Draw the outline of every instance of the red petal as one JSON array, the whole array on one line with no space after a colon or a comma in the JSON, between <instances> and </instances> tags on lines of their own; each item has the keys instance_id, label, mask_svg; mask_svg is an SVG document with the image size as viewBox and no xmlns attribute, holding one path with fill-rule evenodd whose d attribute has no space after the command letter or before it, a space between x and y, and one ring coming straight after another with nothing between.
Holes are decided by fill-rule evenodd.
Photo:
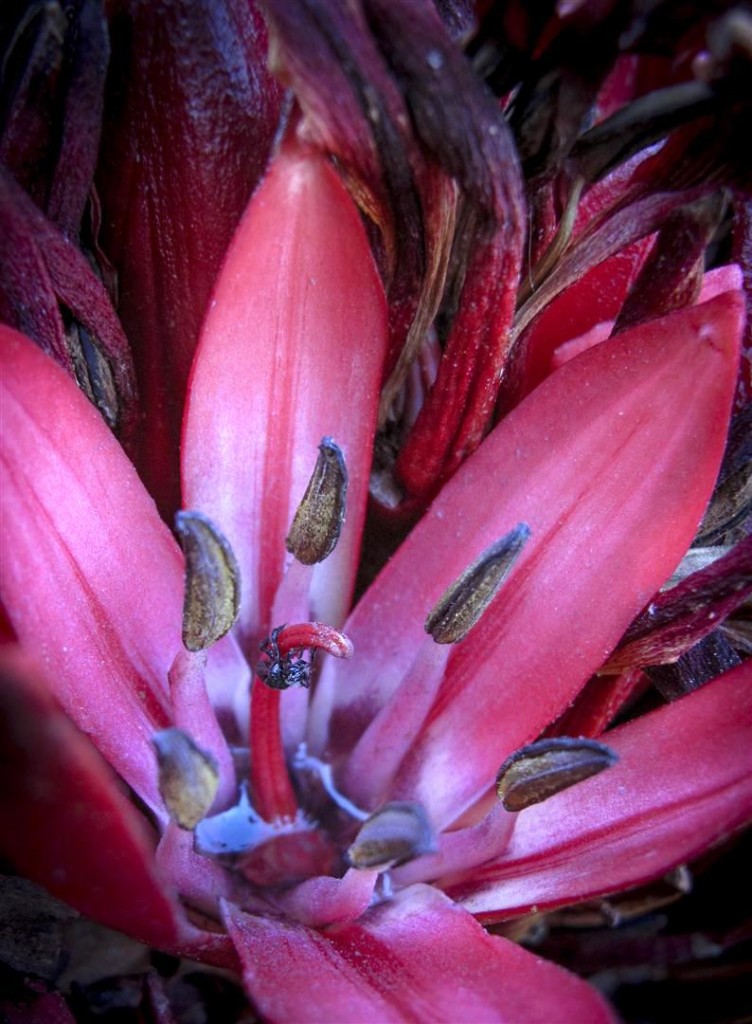
<instances>
[{"instance_id":1,"label":"red petal","mask_svg":"<svg viewBox=\"0 0 752 1024\"><path fill-rule=\"evenodd\" d=\"M73 376L73 361L65 333L64 312L89 334L89 340L112 374L113 395L100 395L101 409L122 437L131 438L136 412L136 389L130 348L104 287L84 255L42 213L22 190L0 167L0 253L0 315L3 321L31 337Z\"/></svg>"},{"instance_id":2,"label":"red petal","mask_svg":"<svg viewBox=\"0 0 752 1024\"><path fill-rule=\"evenodd\" d=\"M373 1024L419 1020L442 1022L493 1020L510 1024L548 1024L552 1021L595 1024L615 1020L601 998L582 981L508 941L489 935L466 913L429 887L414 886L366 914L359 922L331 927L322 932L276 920L252 917L226 905L224 918L241 958L246 989L261 1014L268 1019L307 1022L348 1019Z\"/></svg>"},{"instance_id":3,"label":"red petal","mask_svg":"<svg viewBox=\"0 0 752 1024\"><path fill-rule=\"evenodd\" d=\"M591 268L549 303L518 343L520 351L515 354L522 363L515 372L516 380L502 383L502 392L510 392L515 404L543 380L552 370L552 355L558 347L585 334L601 323L615 318L652 245L652 238L645 237L631 243ZM604 216L609 208L616 204L626 189L636 169L647 158L641 152L587 190L578 204L573 236L576 240L589 226ZM510 397L505 397L504 404L510 403Z\"/></svg>"},{"instance_id":4,"label":"red petal","mask_svg":"<svg viewBox=\"0 0 752 1024\"><path fill-rule=\"evenodd\" d=\"M291 144L281 150L241 223L223 269L204 328L190 386L182 449L185 504L209 515L229 538L241 569L240 631L256 645L269 630L271 608L285 562L285 537L312 472L322 436L331 436L344 452L349 479L346 523L334 554L313 570L314 617L339 625L350 598L365 507L379 382L386 344L386 305L359 216L345 189L325 159Z\"/></svg>"},{"instance_id":5,"label":"red petal","mask_svg":"<svg viewBox=\"0 0 752 1024\"><path fill-rule=\"evenodd\" d=\"M696 855L752 818L752 773L749 766L752 747L752 662L748 662L677 702L604 735L603 740L619 755L620 762L609 770L520 813L504 857L486 868L474 869L471 878L448 889L473 913L491 919L572 903L646 882Z\"/></svg>"},{"instance_id":6,"label":"red petal","mask_svg":"<svg viewBox=\"0 0 752 1024\"><path fill-rule=\"evenodd\" d=\"M743 201L740 195L735 204L733 241L734 249L734 257L741 264L743 275L743 288L747 309L747 321L743 345L743 356L737 398L738 407L752 400L752 199L747 198Z\"/></svg>"},{"instance_id":7,"label":"red petal","mask_svg":"<svg viewBox=\"0 0 752 1024\"><path fill-rule=\"evenodd\" d=\"M638 275L652 244L652 238L648 237L634 242L596 266L567 288L549 304L531 326L527 335L519 341L525 349L525 363L518 395L519 399L530 393L551 371L551 362L554 352L563 344L584 334L600 323L615 319L632 284Z\"/></svg>"},{"instance_id":8,"label":"red petal","mask_svg":"<svg viewBox=\"0 0 752 1024\"><path fill-rule=\"evenodd\" d=\"M21 1004L14 1000L12 1004L4 1000L0 1001L0 1013L5 1024L76 1024L75 1018L68 1007L62 995L56 992L52 992L32 999L29 1003L25 1002Z\"/></svg>"},{"instance_id":9,"label":"red petal","mask_svg":"<svg viewBox=\"0 0 752 1024\"><path fill-rule=\"evenodd\" d=\"M178 450L186 384L210 292L241 213L265 166L278 119L281 90L265 68L266 34L262 19L249 0L183 0L163 5L123 0L111 24L112 49L98 183L104 202L103 245L117 271L123 325L133 346L142 403L139 469L169 521L179 502Z\"/></svg>"},{"instance_id":10,"label":"red petal","mask_svg":"<svg viewBox=\"0 0 752 1024\"><path fill-rule=\"evenodd\" d=\"M144 823L90 743L83 737L56 706L41 675L31 661L14 648L3 648L0 694L2 733L0 766L3 776L0 786L0 814L4 823L0 838L2 852L19 871L92 919L158 947L177 941L176 907L166 894L154 868L153 852Z\"/></svg>"},{"instance_id":11,"label":"red petal","mask_svg":"<svg viewBox=\"0 0 752 1024\"><path fill-rule=\"evenodd\" d=\"M346 674L330 663L315 698L313 753L320 753L327 716L331 749L345 753L373 715L398 686L422 640L424 617L449 585L483 549L522 521L530 526L532 536L500 594L471 633L453 650L444 684L427 724L401 768L398 798L417 799L433 814L437 826L450 821L491 784L498 766L509 752L531 739L566 706L620 638L628 624L673 570L692 539L719 468L734 385L742 312L739 294L729 293L709 303L642 326L584 354L557 371L502 423L444 491L357 607L346 627L356 652Z\"/></svg>"}]
</instances>

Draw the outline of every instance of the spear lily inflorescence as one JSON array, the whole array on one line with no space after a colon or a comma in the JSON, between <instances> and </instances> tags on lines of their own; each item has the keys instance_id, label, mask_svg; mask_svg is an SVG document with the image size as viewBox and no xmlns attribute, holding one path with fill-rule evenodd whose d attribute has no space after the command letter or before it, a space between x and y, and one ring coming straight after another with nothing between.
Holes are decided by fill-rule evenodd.
<instances>
[{"instance_id":1,"label":"spear lily inflorescence","mask_svg":"<svg viewBox=\"0 0 752 1024\"><path fill-rule=\"evenodd\" d=\"M615 1013L594 987L517 944L525 922L659 879L733 834L752 819L752 678L747 608L752 587L749 477L752 178L736 133L749 108L752 19L730 3L678 15L674 5L551 3L531 11L514 1L481 6L413 0L364 0L346 5L266 0L261 14L245 2L85 0L11 9L1 28L0 243L2 718L1 853L10 867L96 922L170 954L236 973L261 1020L612 1021ZM17 970L18 1003L39 1019L74 1020L53 979ZM152 970L142 994L154 1020L172 1020L168 982Z\"/></svg>"}]
</instances>

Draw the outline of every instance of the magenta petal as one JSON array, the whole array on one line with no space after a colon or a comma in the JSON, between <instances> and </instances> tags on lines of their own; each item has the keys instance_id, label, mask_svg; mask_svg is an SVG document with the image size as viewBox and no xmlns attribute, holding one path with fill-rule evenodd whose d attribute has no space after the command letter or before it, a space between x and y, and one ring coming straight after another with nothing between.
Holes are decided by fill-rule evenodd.
<instances>
[{"instance_id":1,"label":"magenta petal","mask_svg":"<svg viewBox=\"0 0 752 1024\"><path fill-rule=\"evenodd\" d=\"M144 824L95 750L57 707L41 674L33 663L16 648L2 648L2 683L0 690L1 757L0 810L4 826L0 832L0 850L19 871L94 920L156 946L172 945L178 937L177 907L167 895L155 869L153 852Z\"/></svg>"},{"instance_id":2,"label":"magenta petal","mask_svg":"<svg viewBox=\"0 0 752 1024\"><path fill-rule=\"evenodd\" d=\"M242 960L245 986L256 1007L266 1019L309 1022L347 1019L369 1024L423 1020L450 1022L464 1021L544 1024L572 1022L594 1024L615 1020L602 999L582 981L508 941L488 935L469 915L430 887L414 886L369 912L357 923L333 926L320 933L300 925L249 916L225 905L225 921Z\"/></svg>"},{"instance_id":3,"label":"magenta petal","mask_svg":"<svg viewBox=\"0 0 752 1024\"><path fill-rule=\"evenodd\" d=\"M342 878L319 876L307 880L275 898L275 904L285 917L312 927L320 927L338 922L355 920L367 910L373 895L378 873L374 871L349 869Z\"/></svg>"},{"instance_id":4,"label":"magenta petal","mask_svg":"<svg viewBox=\"0 0 752 1024\"><path fill-rule=\"evenodd\" d=\"M386 308L382 290L356 207L325 158L289 143L282 148L244 215L224 264L204 326L190 384L183 439L183 477L185 505L209 515L229 539L241 568L240 634L256 645L269 630L271 609L285 562L285 537L312 473L322 438L329 435L343 450L349 477L346 522L334 553L313 570L313 617L337 625L342 621L350 598L366 501L379 383L386 344Z\"/></svg>"},{"instance_id":5,"label":"magenta petal","mask_svg":"<svg viewBox=\"0 0 752 1024\"><path fill-rule=\"evenodd\" d=\"M688 860L752 818L752 662L747 662L677 702L603 735L603 739L621 758L611 769L519 814L510 843L503 857L450 886L447 890L474 914L491 919L572 903L645 882Z\"/></svg>"},{"instance_id":6,"label":"magenta petal","mask_svg":"<svg viewBox=\"0 0 752 1024\"><path fill-rule=\"evenodd\" d=\"M183 575L181 553L128 460L98 414L68 377L29 340L7 328L0 328L3 424L0 458L3 516L0 541L3 569L0 593L21 645L40 659L63 708L83 731L89 734L114 769L152 806L161 807L150 735L170 722L166 674L181 643Z\"/></svg>"},{"instance_id":7,"label":"magenta petal","mask_svg":"<svg viewBox=\"0 0 752 1024\"><path fill-rule=\"evenodd\" d=\"M62 995L57 992L51 992L33 999L30 1003L19 1004L15 999L11 1002L0 997L0 1018L7 1024L76 1024L75 1018L68 1007Z\"/></svg>"},{"instance_id":8,"label":"magenta petal","mask_svg":"<svg viewBox=\"0 0 752 1024\"><path fill-rule=\"evenodd\" d=\"M400 769L393 799L417 799L432 814L437 828L449 822L491 785L499 765L511 751L537 735L571 700L612 649L628 625L679 562L695 532L718 472L734 388L743 310L738 293L728 293L708 303L641 326L583 354L552 375L495 430L449 484L358 605L345 627L356 652L346 677L331 664L315 698L312 750L342 755L398 686L424 636L423 622L428 611L474 556L523 521L532 534L508 580L475 629L453 650L442 687L426 724ZM347 769L343 766L339 783L347 788ZM382 671L383 652L388 651L389 670Z\"/></svg>"}]
</instances>

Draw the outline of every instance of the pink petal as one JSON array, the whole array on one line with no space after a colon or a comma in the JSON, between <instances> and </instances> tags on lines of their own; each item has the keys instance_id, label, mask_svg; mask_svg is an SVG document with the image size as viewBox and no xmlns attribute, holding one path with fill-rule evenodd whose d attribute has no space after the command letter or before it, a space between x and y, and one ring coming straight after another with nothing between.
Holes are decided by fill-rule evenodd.
<instances>
[{"instance_id":1,"label":"pink petal","mask_svg":"<svg viewBox=\"0 0 752 1024\"><path fill-rule=\"evenodd\" d=\"M79 727L90 736L113 767L152 807L161 808L150 735L172 721L166 677L181 643L183 578L182 555L127 458L97 413L66 375L27 339L4 326L0 330L0 361L4 427L0 444L1 487L4 513L0 541L3 569L0 594L20 643L42 661L59 702ZM224 641L224 650L209 654L208 685L219 670L231 673L239 664L239 654Z\"/></svg>"},{"instance_id":2,"label":"pink petal","mask_svg":"<svg viewBox=\"0 0 752 1024\"><path fill-rule=\"evenodd\" d=\"M209 515L230 540L241 567L241 634L256 645L270 629L269 615L285 562L285 537L311 474L323 436L331 436L344 452L349 478L346 524L334 553L313 571L313 617L338 625L350 598L365 507L379 382L386 344L386 307L358 212L326 159L291 143L281 150L244 216L224 265L201 338L191 382L184 429L183 472L185 504Z\"/></svg>"},{"instance_id":3,"label":"pink petal","mask_svg":"<svg viewBox=\"0 0 752 1024\"><path fill-rule=\"evenodd\" d=\"M443 491L425 517L364 597L345 627L356 653L346 674L331 664L316 693L311 752L345 753L400 682L422 640L424 617L448 586L482 550L522 521L529 524L532 535L501 594L450 658L445 681L426 725L400 770L396 799L418 799L441 828L486 790L504 756L536 735L565 707L614 646L629 623L673 570L692 539L719 468L733 390L742 311L738 294L729 293L709 303L642 326L584 354L558 371L509 416ZM348 771L344 765L339 782L348 790Z\"/></svg>"},{"instance_id":4,"label":"pink petal","mask_svg":"<svg viewBox=\"0 0 752 1024\"><path fill-rule=\"evenodd\" d=\"M372 898L378 873L374 871L349 869L342 878L320 876L309 879L287 891L281 893L275 900L276 907L284 917L312 927L320 927L343 921L354 921L367 910Z\"/></svg>"},{"instance_id":5,"label":"pink petal","mask_svg":"<svg viewBox=\"0 0 752 1024\"><path fill-rule=\"evenodd\" d=\"M478 823L441 833L438 838L438 849L436 853L420 857L391 871L390 876L394 884L399 887L454 874L458 872L470 872L478 865L483 864L497 856L500 850L505 849L514 827L515 815L505 810L493 792L493 807Z\"/></svg>"},{"instance_id":6,"label":"pink petal","mask_svg":"<svg viewBox=\"0 0 752 1024\"><path fill-rule=\"evenodd\" d=\"M614 327L614 320L597 324L585 333L560 345L552 354L550 370L556 369L587 349L608 339ZM741 289L742 277L740 268L734 264L712 269L703 276L701 291L694 304L699 305L727 291L736 291Z\"/></svg>"},{"instance_id":7,"label":"pink petal","mask_svg":"<svg viewBox=\"0 0 752 1024\"><path fill-rule=\"evenodd\" d=\"M451 886L447 890L473 913L489 920L571 903L646 882L696 855L752 818L752 662L747 662L687 697L604 735L603 740L619 754L620 762L609 770L520 813L509 845L502 858Z\"/></svg>"},{"instance_id":8,"label":"pink petal","mask_svg":"<svg viewBox=\"0 0 752 1024\"><path fill-rule=\"evenodd\" d=\"M94 920L157 946L173 944L178 937L177 908L167 894L155 869L153 851L145 825L95 750L57 707L38 668L16 648L2 648L2 685L0 689L2 740L0 812L5 825L0 833L0 848L16 869Z\"/></svg>"},{"instance_id":9,"label":"pink petal","mask_svg":"<svg viewBox=\"0 0 752 1024\"><path fill-rule=\"evenodd\" d=\"M466 913L429 887L414 886L373 910L356 923L334 926L320 932L298 925L243 914L226 905L225 920L241 957L245 987L258 1010L266 1019L309 1022L347 1019L376 1024L420 1020L441 1022L480 1021L537 1024L614 1021L613 1016L599 996L582 981L505 940L489 935Z\"/></svg>"},{"instance_id":10,"label":"pink petal","mask_svg":"<svg viewBox=\"0 0 752 1024\"><path fill-rule=\"evenodd\" d=\"M736 262L709 270L704 276L701 290L696 303L701 304L725 292L741 290L743 285L743 273L741 268Z\"/></svg>"}]
</instances>

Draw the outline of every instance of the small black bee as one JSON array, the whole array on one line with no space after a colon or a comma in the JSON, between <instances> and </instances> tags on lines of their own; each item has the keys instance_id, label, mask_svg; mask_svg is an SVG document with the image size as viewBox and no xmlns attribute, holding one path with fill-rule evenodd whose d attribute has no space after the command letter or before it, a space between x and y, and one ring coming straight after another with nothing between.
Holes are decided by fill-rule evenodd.
<instances>
[{"instance_id":1,"label":"small black bee","mask_svg":"<svg viewBox=\"0 0 752 1024\"><path fill-rule=\"evenodd\" d=\"M258 677L272 689L285 690L294 686L300 686L308 688L310 684L310 676L316 651L312 651L311 660L307 661L302 658L299 652L293 651L283 655L279 651L278 636L285 625L272 629L271 635L261 644L260 650L265 657L257 666L256 670Z\"/></svg>"}]
</instances>

